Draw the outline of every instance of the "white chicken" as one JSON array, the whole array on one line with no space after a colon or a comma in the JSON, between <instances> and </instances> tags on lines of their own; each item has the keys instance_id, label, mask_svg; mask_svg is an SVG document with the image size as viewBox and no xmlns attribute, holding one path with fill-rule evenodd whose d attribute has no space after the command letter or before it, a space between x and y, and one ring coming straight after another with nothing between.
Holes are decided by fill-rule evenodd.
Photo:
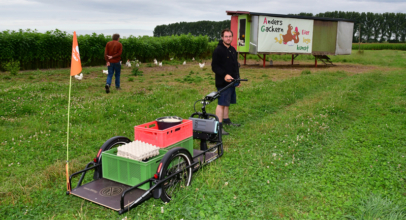
<instances>
[{"instance_id":1,"label":"white chicken","mask_svg":"<svg viewBox=\"0 0 406 220\"><path fill-rule=\"evenodd\" d=\"M129 60L127 60L126 65L127 67L131 67L131 64Z\"/></svg>"},{"instance_id":2,"label":"white chicken","mask_svg":"<svg viewBox=\"0 0 406 220\"><path fill-rule=\"evenodd\" d=\"M73 76L76 78L74 79L81 80L83 79L83 75L81 72L80 74Z\"/></svg>"},{"instance_id":3,"label":"white chicken","mask_svg":"<svg viewBox=\"0 0 406 220\"><path fill-rule=\"evenodd\" d=\"M174 58L170 58L171 62Z\"/></svg>"},{"instance_id":4,"label":"white chicken","mask_svg":"<svg viewBox=\"0 0 406 220\"><path fill-rule=\"evenodd\" d=\"M193 57L192 60L193 61L196 59Z\"/></svg>"},{"instance_id":5,"label":"white chicken","mask_svg":"<svg viewBox=\"0 0 406 220\"><path fill-rule=\"evenodd\" d=\"M159 62L159 66L162 67L162 62Z\"/></svg>"},{"instance_id":6,"label":"white chicken","mask_svg":"<svg viewBox=\"0 0 406 220\"><path fill-rule=\"evenodd\" d=\"M199 63L199 66L200 68L204 68L205 64L206 63Z\"/></svg>"},{"instance_id":7,"label":"white chicken","mask_svg":"<svg viewBox=\"0 0 406 220\"><path fill-rule=\"evenodd\" d=\"M136 67L139 67L139 64L137 62Z\"/></svg>"},{"instance_id":8,"label":"white chicken","mask_svg":"<svg viewBox=\"0 0 406 220\"><path fill-rule=\"evenodd\" d=\"M158 63L156 59L154 59L154 64L157 65Z\"/></svg>"},{"instance_id":9,"label":"white chicken","mask_svg":"<svg viewBox=\"0 0 406 220\"><path fill-rule=\"evenodd\" d=\"M186 61L185 62L184 60L183 65L186 65Z\"/></svg>"},{"instance_id":10,"label":"white chicken","mask_svg":"<svg viewBox=\"0 0 406 220\"><path fill-rule=\"evenodd\" d=\"M103 70L104 75L105 74L108 74L108 70Z\"/></svg>"}]
</instances>

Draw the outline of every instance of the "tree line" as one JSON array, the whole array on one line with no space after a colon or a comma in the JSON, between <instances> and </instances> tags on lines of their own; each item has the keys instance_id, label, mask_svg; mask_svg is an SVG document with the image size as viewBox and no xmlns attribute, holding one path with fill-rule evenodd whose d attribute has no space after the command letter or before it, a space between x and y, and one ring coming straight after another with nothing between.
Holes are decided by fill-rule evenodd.
<instances>
[{"instance_id":1,"label":"tree line","mask_svg":"<svg viewBox=\"0 0 406 220\"><path fill-rule=\"evenodd\" d=\"M171 24L165 25L160 25L156 26L153 32L154 36L155 37L168 36L186 34L192 34L193 36L206 35L210 41L216 41L221 39L221 31L226 28L230 28L230 20L225 20L223 21L208 21L186 22L179 22Z\"/></svg>"},{"instance_id":2,"label":"tree line","mask_svg":"<svg viewBox=\"0 0 406 220\"><path fill-rule=\"evenodd\" d=\"M292 15L307 16L329 18L337 18L353 20L354 21L353 42L358 42L361 36L361 42L367 43L380 42L391 42L389 43L405 42L406 38L406 13L394 13L386 12L388 13L356 12L333 11L335 12L328 12L315 14L311 13L290 14ZM209 21L187 22L182 22L165 25L159 25L154 28L154 37L167 36L185 34L192 34L193 36L206 35L210 41L215 41L220 39L221 30L230 27L230 20L226 20L222 21Z\"/></svg>"}]
</instances>

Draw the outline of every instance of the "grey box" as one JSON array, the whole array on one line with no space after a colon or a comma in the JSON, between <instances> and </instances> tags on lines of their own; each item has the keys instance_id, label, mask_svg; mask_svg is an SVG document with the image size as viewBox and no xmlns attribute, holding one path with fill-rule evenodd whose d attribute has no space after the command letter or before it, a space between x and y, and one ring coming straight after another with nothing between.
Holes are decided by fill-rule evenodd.
<instances>
[{"instance_id":1,"label":"grey box","mask_svg":"<svg viewBox=\"0 0 406 220\"><path fill-rule=\"evenodd\" d=\"M217 133L218 121L217 122L214 118L212 119L203 119L190 117L190 118L188 119L193 121L193 130L195 131L199 131L207 133Z\"/></svg>"}]
</instances>

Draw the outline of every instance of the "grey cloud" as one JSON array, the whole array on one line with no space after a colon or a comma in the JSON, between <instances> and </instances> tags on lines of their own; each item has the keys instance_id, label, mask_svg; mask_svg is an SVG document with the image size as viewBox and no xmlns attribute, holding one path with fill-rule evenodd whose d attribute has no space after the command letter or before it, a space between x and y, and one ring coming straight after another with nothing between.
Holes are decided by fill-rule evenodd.
<instances>
[{"instance_id":1,"label":"grey cloud","mask_svg":"<svg viewBox=\"0 0 406 220\"><path fill-rule=\"evenodd\" d=\"M234 1L229 0L217 1L210 0L204 1L177 0L173 1L140 1L118 0L114 1L100 0L73 0L69 1L41 0L26 0L5 4L0 2L0 29L39 29L81 30L91 31L96 30L100 31L116 29L121 30L129 30L141 33L151 32L156 25L187 21L211 20L218 21L230 19L226 14L225 10L240 10L281 14L308 12L315 13L330 11L345 11L384 12L406 12L406 3L401 0L371 0L357 1L349 0L333 1L315 0L269 1L257 1L251 2L238 0Z\"/></svg>"}]
</instances>

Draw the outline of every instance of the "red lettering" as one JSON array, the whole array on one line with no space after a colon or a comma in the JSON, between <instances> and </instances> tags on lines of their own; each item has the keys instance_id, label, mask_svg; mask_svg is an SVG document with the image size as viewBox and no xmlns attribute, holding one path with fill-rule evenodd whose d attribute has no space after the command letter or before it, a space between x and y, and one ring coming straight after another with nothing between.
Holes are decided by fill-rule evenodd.
<instances>
[{"instance_id":1,"label":"red lettering","mask_svg":"<svg viewBox=\"0 0 406 220\"><path fill-rule=\"evenodd\" d=\"M303 30L302 31L302 35L309 35L309 31Z\"/></svg>"},{"instance_id":2,"label":"red lettering","mask_svg":"<svg viewBox=\"0 0 406 220\"><path fill-rule=\"evenodd\" d=\"M264 23L262 24L267 24L267 20L265 16Z\"/></svg>"}]
</instances>

